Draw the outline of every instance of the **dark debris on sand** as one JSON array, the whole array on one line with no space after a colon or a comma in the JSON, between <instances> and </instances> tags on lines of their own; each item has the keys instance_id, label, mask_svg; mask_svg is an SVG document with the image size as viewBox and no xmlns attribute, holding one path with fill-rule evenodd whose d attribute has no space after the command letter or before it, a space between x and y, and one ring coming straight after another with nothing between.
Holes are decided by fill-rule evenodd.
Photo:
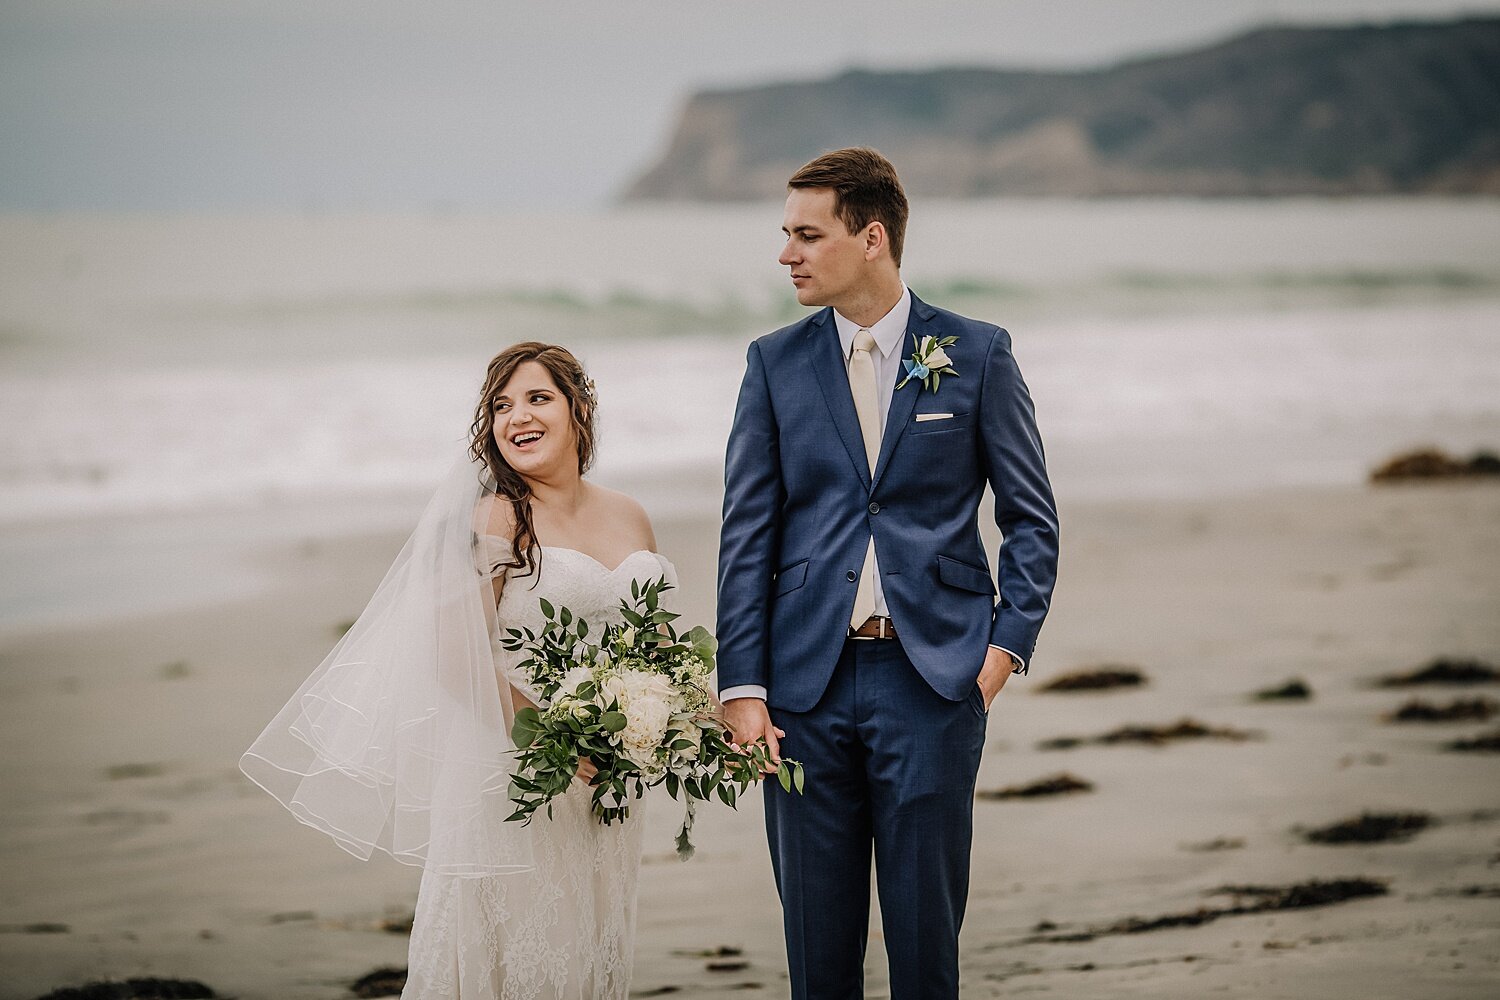
<instances>
[{"instance_id":1,"label":"dark debris on sand","mask_svg":"<svg viewBox=\"0 0 1500 1000\"><path fill-rule=\"evenodd\" d=\"M1194 852L1216 852L1230 850L1243 849L1246 845L1246 841L1242 838L1221 836L1207 841L1192 843L1187 843L1180 845L1181 849Z\"/></svg>"},{"instance_id":2,"label":"dark debris on sand","mask_svg":"<svg viewBox=\"0 0 1500 1000\"><path fill-rule=\"evenodd\" d=\"M1301 700L1309 700L1312 696L1312 690L1306 682L1299 678L1294 678L1279 686L1265 689L1255 692L1254 699L1258 701Z\"/></svg>"},{"instance_id":3,"label":"dark debris on sand","mask_svg":"<svg viewBox=\"0 0 1500 1000\"><path fill-rule=\"evenodd\" d=\"M403 935L411 935L414 923L414 913L398 918L386 918L380 921L378 925L380 930L389 933Z\"/></svg>"},{"instance_id":4,"label":"dark debris on sand","mask_svg":"<svg viewBox=\"0 0 1500 1000\"><path fill-rule=\"evenodd\" d=\"M1408 840L1435 822L1430 814L1419 812L1397 813L1375 813L1365 812L1359 816L1342 820L1327 826L1305 831L1304 837L1308 842L1329 845L1401 842Z\"/></svg>"},{"instance_id":5,"label":"dark debris on sand","mask_svg":"<svg viewBox=\"0 0 1500 1000\"><path fill-rule=\"evenodd\" d=\"M1467 460L1455 457L1439 449L1428 448L1397 455L1372 471L1370 478L1374 483L1414 480L1480 477L1500 475L1500 457L1488 451L1477 451Z\"/></svg>"},{"instance_id":6,"label":"dark debris on sand","mask_svg":"<svg viewBox=\"0 0 1500 1000\"><path fill-rule=\"evenodd\" d=\"M1379 679L1378 687L1400 687L1430 685L1471 685L1500 683L1500 670L1480 661L1439 658L1424 667L1403 674L1389 675Z\"/></svg>"},{"instance_id":7,"label":"dark debris on sand","mask_svg":"<svg viewBox=\"0 0 1500 1000\"><path fill-rule=\"evenodd\" d=\"M1053 934L1039 933L1028 939L1026 943L1073 943L1089 941L1101 936L1143 933L1167 929L1202 926L1220 917L1327 906L1352 900L1384 895L1389 891L1386 882L1365 878L1314 880L1286 886L1225 886L1209 891L1206 895L1231 895L1235 901L1227 907L1202 907L1193 911L1148 918L1133 916L1112 923L1077 932ZM1038 924L1036 930L1057 925Z\"/></svg>"},{"instance_id":8,"label":"dark debris on sand","mask_svg":"<svg viewBox=\"0 0 1500 1000\"><path fill-rule=\"evenodd\" d=\"M740 957L743 953L743 949L733 946L722 945L707 949L674 949L671 954L678 956L711 959Z\"/></svg>"},{"instance_id":9,"label":"dark debris on sand","mask_svg":"<svg viewBox=\"0 0 1500 1000\"><path fill-rule=\"evenodd\" d=\"M97 981L88 983L81 987L59 989L41 996L36 1000L167 1000L172 997L184 1000L197 1000L201 998L214 998L220 996L213 989L198 981L151 978L133 978L122 981Z\"/></svg>"},{"instance_id":10,"label":"dark debris on sand","mask_svg":"<svg viewBox=\"0 0 1500 1000\"><path fill-rule=\"evenodd\" d=\"M1440 889L1436 890L1435 895L1443 897L1466 898L1480 898L1489 899L1500 898L1500 885L1469 885L1464 887Z\"/></svg>"},{"instance_id":11,"label":"dark debris on sand","mask_svg":"<svg viewBox=\"0 0 1500 1000\"><path fill-rule=\"evenodd\" d=\"M1040 692L1060 693L1103 690L1127 687L1138 687L1145 683L1144 673L1138 668L1119 665L1106 665L1096 668L1076 671L1064 674L1038 688Z\"/></svg>"},{"instance_id":12,"label":"dark debris on sand","mask_svg":"<svg viewBox=\"0 0 1500 1000\"><path fill-rule=\"evenodd\" d=\"M976 798L991 801L1035 798L1092 791L1094 786L1089 782L1067 773L1063 773L1024 785L992 790L980 790L976 792Z\"/></svg>"},{"instance_id":13,"label":"dark debris on sand","mask_svg":"<svg viewBox=\"0 0 1500 1000\"><path fill-rule=\"evenodd\" d=\"M1500 753L1500 730L1492 732L1481 734L1467 738L1462 738L1452 741L1445 745L1447 751L1462 752Z\"/></svg>"},{"instance_id":14,"label":"dark debris on sand","mask_svg":"<svg viewBox=\"0 0 1500 1000\"><path fill-rule=\"evenodd\" d=\"M399 995L404 988L407 976L407 968L381 967L372 971L351 984L350 989L357 998L375 998Z\"/></svg>"},{"instance_id":15,"label":"dark debris on sand","mask_svg":"<svg viewBox=\"0 0 1500 1000\"><path fill-rule=\"evenodd\" d=\"M1256 733L1228 728L1214 728L1191 718L1184 718L1170 725L1158 726L1131 724L1096 737L1062 737L1042 741L1037 744L1039 750L1052 750L1069 749L1089 743L1104 745L1137 744L1157 746L1184 740L1209 739L1239 742L1259 738Z\"/></svg>"},{"instance_id":16,"label":"dark debris on sand","mask_svg":"<svg viewBox=\"0 0 1500 1000\"><path fill-rule=\"evenodd\" d=\"M1388 716L1388 720L1394 722L1430 722L1485 721L1500 711L1500 704L1491 699L1481 698L1457 699L1446 705L1439 705L1416 699L1409 700Z\"/></svg>"}]
</instances>

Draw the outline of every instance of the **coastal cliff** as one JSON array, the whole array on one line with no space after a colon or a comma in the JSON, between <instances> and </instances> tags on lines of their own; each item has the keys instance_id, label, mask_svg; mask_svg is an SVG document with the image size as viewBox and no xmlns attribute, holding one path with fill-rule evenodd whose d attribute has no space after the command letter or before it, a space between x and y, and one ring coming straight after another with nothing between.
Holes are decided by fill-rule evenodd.
<instances>
[{"instance_id":1,"label":"coastal cliff","mask_svg":"<svg viewBox=\"0 0 1500 1000\"><path fill-rule=\"evenodd\" d=\"M1203 49L1082 72L1008 71L976 68L894 72L851 70L830 79L699 93L689 100L665 153L624 191L623 199L724 201L780 197L788 174L821 151L847 145L872 145L894 159L911 194L958 198L1009 195L1074 196L1258 196L1423 193L1500 193L1500 18L1380 26L1263 29Z\"/></svg>"}]
</instances>

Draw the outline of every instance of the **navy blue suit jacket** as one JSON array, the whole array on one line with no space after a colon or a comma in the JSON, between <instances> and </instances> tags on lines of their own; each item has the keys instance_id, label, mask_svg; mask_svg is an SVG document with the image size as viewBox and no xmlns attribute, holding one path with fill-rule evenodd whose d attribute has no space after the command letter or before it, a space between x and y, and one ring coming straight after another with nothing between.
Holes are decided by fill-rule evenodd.
<instances>
[{"instance_id":1,"label":"navy blue suit jacket","mask_svg":"<svg viewBox=\"0 0 1500 1000\"><path fill-rule=\"evenodd\" d=\"M921 337L958 337L946 350L958 377L944 376L935 394L914 378L893 395L874 476L870 474L831 307L752 342L727 449L718 585L718 669L721 688L753 683L767 688L770 707L806 712L821 698L843 647L868 540L874 535L885 598L907 656L935 691L956 702L971 691L991 643L1030 659L1051 598L1058 554L1058 522L1031 400L1003 329L927 305L913 295L902 357L910 357ZM986 482L995 492L995 517L1004 537L998 553L998 593L979 534L977 510ZM918 421L921 413L953 416Z\"/></svg>"}]
</instances>

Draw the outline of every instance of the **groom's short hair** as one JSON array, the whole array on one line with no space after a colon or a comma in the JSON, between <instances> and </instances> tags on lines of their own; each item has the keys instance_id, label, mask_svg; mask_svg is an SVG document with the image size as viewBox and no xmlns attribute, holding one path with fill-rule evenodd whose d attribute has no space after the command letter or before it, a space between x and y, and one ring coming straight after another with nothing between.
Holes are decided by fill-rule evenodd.
<instances>
[{"instance_id":1,"label":"groom's short hair","mask_svg":"<svg viewBox=\"0 0 1500 1000\"><path fill-rule=\"evenodd\" d=\"M850 147L825 153L806 164L794 173L788 182L788 189L829 188L835 193L834 212L851 234L863 228L873 221L880 221L886 229L893 262L900 267L909 208L907 199L894 166L876 150L865 147Z\"/></svg>"}]
</instances>

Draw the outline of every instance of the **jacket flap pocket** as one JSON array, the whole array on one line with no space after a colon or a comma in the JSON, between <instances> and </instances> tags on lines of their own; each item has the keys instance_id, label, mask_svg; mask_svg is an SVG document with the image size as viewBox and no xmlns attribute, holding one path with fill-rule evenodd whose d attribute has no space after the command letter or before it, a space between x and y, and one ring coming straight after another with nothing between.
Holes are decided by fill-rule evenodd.
<instances>
[{"instance_id":1,"label":"jacket flap pocket","mask_svg":"<svg viewBox=\"0 0 1500 1000\"><path fill-rule=\"evenodd\" d=\"M803 560L786 567L776 573L774 593L778 596L804 586L809 560Z\"/></svg>"},{"instance_id":2,"label":"jacket flap pocket","mask_svg":"<svg viewBox=\"0 0 1500 1000\"><path fill-rule=\"evenodd\" d=\"M994 584L988 572L980 568L940 555L937 557L939 577L941 581L951 586L979 593L992 595L996 592Z\"/></svg>"}]
</instances>

